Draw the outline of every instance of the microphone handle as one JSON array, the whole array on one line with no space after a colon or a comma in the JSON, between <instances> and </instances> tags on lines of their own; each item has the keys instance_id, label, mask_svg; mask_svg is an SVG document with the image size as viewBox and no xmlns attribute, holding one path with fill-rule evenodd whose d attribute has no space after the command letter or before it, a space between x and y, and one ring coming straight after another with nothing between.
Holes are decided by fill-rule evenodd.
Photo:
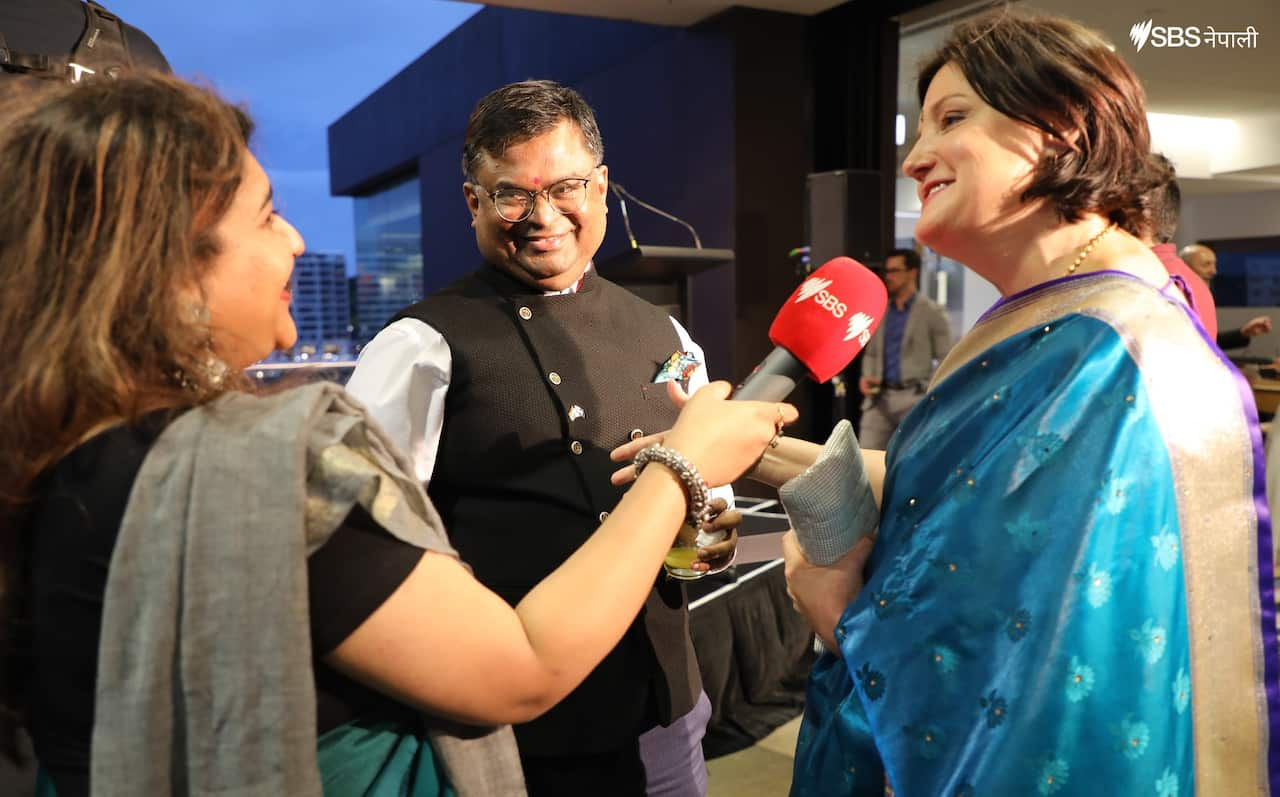
<instances>
[{"instance_id":1,"label":"microphone handle","mask_svg":"<svg viewBox=\"0 0 1280 797\"><path fill-rule=\"evenodd\" d=\"M790 395L799 380L807 374L807 367L784 348L778 345L735 390L731 398L735 400L780 401Z\"/></svg>"}]
</instances>

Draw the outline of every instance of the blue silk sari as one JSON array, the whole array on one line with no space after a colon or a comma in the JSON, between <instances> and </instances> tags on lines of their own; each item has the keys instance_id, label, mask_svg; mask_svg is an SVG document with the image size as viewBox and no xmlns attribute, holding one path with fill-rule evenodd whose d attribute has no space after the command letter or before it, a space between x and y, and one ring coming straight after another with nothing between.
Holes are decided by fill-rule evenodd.
<instances>
[{"instance_id":1,"label":"blue silk sari","mask_svg":"<svg viewBox=\"0 0 1280 797\"><path fill-rule=\"evenodd\" d=\"M843 658L825 654L813 669L795 763L792 797L884 794L887 783L899 797L978 795L1251 795L1280 793L1276 640L1270 535L1256 413L1248 389L1181 304L1133 277L1106 272L1052 282L1002 301L988 312L943 363L927 396L907 418L889 445L880 536L870 561L866 586L843 614L835 631Z\"/></svg>"}]
</instances>

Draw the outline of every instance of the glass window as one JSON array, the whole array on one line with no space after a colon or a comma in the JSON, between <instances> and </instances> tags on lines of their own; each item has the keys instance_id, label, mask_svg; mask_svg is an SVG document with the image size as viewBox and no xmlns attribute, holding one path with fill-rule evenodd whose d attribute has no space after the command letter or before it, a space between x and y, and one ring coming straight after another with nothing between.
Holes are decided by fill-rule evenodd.
<instances>
[{"instance_id":1,"label":"glass window","mask_svg":"<svg viewBox=\"0 0 1280 797\"><path fill-rule=\"evenodd\" d=\"M421 227L421 204L417 175L412 175L373 193L354 198L356 252L356 340L360 346L372 338L396 312L423 297Z\"/></svg>"}]
</instances>

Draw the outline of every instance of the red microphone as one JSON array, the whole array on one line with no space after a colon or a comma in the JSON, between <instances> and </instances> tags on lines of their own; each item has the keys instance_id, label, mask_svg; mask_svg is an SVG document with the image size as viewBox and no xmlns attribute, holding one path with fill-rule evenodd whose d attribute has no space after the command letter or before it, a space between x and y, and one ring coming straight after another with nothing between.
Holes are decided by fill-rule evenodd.
<instances>
[{"instance_id":1,"label":"red microphone","mask_svg":"<svg viewBox=\"0 0 1280 797\"><path fill-rule=\"evenodd\" d=\"M813 272L794 292L778 313L769 330L769 337L776 347L752 372L734 392L733 398L743 400L780 401L791 393L799 379L806 374L819 383L825 382L844 369L863 348L880 323L889 299L883 282L870 270L849 257L836 257Z\"/></svg>"}]
</instances>

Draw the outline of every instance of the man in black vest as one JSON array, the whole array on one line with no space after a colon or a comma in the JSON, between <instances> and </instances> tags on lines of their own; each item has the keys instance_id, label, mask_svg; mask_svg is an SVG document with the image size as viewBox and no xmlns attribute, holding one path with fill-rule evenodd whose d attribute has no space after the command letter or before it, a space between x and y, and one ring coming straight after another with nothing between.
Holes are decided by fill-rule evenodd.
<instances>
[{"instance_id":1,"label":"man in black vest","mask_svg":"<svg viewBox=\"0 0 1280 797\"><path fill-rule=\"evenodd\" d=\"M407 451L446 523L451 539L479 579L514 605L586 540L622 495L610 482L609 450L626 441L670 426L676 414L655 377L673 352L702 353L674 319L591 271L591 260L605 236L607 180L602 141L593 113L576 91L548 81L528 81L499 88L481 100L471 115L464 141L464 190L484 267L404 311L365 348L348 387ZM530 795L704 795L707 775L699 744L710 714L688 630L687 602L681 584L655 573L655 587L641 613L618 645L573 693L543 717L515 728ZM691 389L706 381L705 366L691 378Z\"/></svg>"},{"instance_id":2,"label":"man in black vest","mask_svg":"<svg viewBox=\"0 0 1280 797\"><path fill-rule=\"evenodd\" d=\"M0 87L19 78L39 78L72 82L100 77L114 77L121 69L146 68L169 72L169 64L157 46L145 33L125 23L98 3L78 0L4 0L0 5Z\"/></svg>"}]
</instances>

